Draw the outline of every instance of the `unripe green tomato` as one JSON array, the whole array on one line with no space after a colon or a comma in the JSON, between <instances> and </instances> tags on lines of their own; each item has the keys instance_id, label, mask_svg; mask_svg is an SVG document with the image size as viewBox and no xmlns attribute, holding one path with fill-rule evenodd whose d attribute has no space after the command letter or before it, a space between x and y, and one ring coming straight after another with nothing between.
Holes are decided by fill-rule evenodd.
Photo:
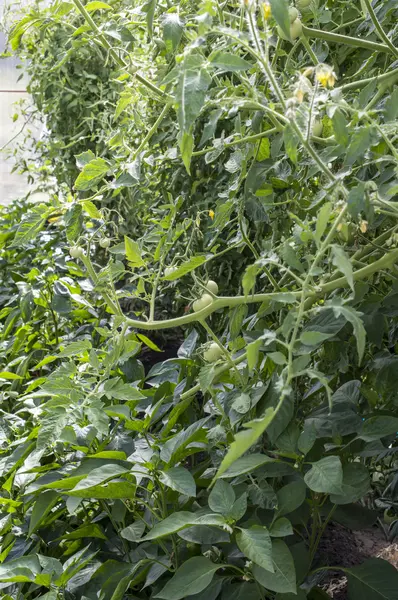
<instances>
[{"instance_id":1,"label":"unripe green tomato","mask_svg":"<svg viewBox=\"0 0 398 600\"><path fill-rule=\"evenodd\" d=\"M212 294L217 295L219 289L218 285L215 281L211 280L208 280L207 284L206 282L206 289L210 291Z\"/></svg>"},{"instance_id":2,"label":"unripe green tomato","mask_svg":"<svg viewBox=\"0 0 398 600\"><path fill-rule=\"evenodd\" d=\"M288 39L282 30L279 26L277 27L278 35L283 39L287 41L293 41L302 35L302 25L301 21L297 17L294 21L290 26L290 32L291 40L288 40Z\"/></svg>"},{"instance_id":3,"label":"unripe green tomato","mask_svg":"<svg viewBox=\"0 0 398 600\"><path fill-rule=\"evenodd\" d=\"M178 267L174 266L170 266L172 267L166 267L164 271L164 275L166 278L169 274L170 275L176 271Z\"/></svg>"},{"instance_id":4,"label":"unripe green tomato","mask_svg":"<svg viewBox=\"0 0 398 600\"><path fill-rule=\"evenodd\" d=\"M69 249L69 253L71 257L77 259L77 258L81 258L84 256L84 252L82 247L78 246L73 246Z\"/></svg>"},{"instance_id":5,"label":"unripe green tomato","mask_svg":"<svg viewBox=\"0 0 398 600\"><path fill-rule=\"evenodd\" d=\"M211 363L215 362L221 357L223 353L221 348L219 347L217 343L213 342L212 342L208 348L204 353L203 356L206 361Z\"/></svg>"},{"instance_id":6,"label":"unripe green tomato","mask_svg":"<svg viewBox=\"0 0 398 600\"><path fill-rule=\"evenodd\" d=\"M298 17L298 10L294 7L289 7L289 11L288 9L290 22L292 24Z\"/></svg>"},{"instance_id":7,"label":"unripe green tomato","mask_svg":"<svg viewBox=\"0 0 398 600\"><path fill-rule=\"evenodd\" d=\"M193 308L194 312L197 312L203 309L208 306L213 302L213 297L208 294L205 293L197 300L193 303Z\"/></svg>"},{"instance_id":8,"label":"unripe green tomato","mask_svg":"<svg viewBox=\"0 0 398 600\"><path fill-rule=\"evenodd\" d=\"M315 119L312 126L312 135L318 137L320 137L322 133L323 129L323 124L321 120L319 119Z\"/></svg>"},{"instance_id":9,"label":"unripe green tomato","mask_svg":"<svg viewBox=\"0 0 398 600\"><path fill-rule=\"evenodd\" d=\"M102 239L101 237L99 244L101 247L102 248L106 249L109 248L111 242L109 238L107 237L103 237Z\"/></svg>"}]
</instances>

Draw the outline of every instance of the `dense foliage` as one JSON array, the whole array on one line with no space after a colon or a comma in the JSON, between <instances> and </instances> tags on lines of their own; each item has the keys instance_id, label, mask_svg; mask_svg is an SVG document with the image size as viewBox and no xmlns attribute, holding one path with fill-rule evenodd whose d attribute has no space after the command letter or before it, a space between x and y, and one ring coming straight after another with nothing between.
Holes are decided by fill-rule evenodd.
<instances>
[{"instance_id":1,"label":"dense foliage","mask_svg":"<svg viewBox=\"0 0 398 600\"><path fill-rule=\"evenodd\" d=\"M355 530L379 522L391 540L398 534L397 268L398 120L397 2L299 0L290 9L284 0L257 1L110 2L73 0L32 7L9 32L10 47L26 62L36 114L47 130L37 143L28 134L19 150L19 164L49 197L48 202L19 201L1 212L1 472L0 589L7 600L243 599L321 599L329 596L321 589L329 568L318 551L321 536L332 520ZM341 557L350 600L398 599L398 573L391 564L376 558L348 568Z\"/></svg>"}]
</instances>

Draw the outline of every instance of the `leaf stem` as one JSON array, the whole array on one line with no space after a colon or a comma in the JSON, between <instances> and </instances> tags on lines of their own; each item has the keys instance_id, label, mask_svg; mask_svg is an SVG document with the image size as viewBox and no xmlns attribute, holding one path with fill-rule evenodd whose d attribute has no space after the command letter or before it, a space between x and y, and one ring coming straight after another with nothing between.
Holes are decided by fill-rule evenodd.
<instances>
[{"instance_id":1,"label":"leaf stem","mask_svg":"<svg viewBox=\"0 0 398 600\"><path fill-rule=\"evenodd\" d=\"M375 13L371 3L369 0L364 0L367 10L376 30L377 33L380 38L390 49L393 54L398 58L398 49L396 48L388 37L384 30Z\"/></svg>"},{"instance_id":2,"label":"leaf stem","mask_svg":"<svg viewBox=\"0 0 398 600\"><path fill-rule=\"evenodd\" d=\"M360 38L352 37L340 34L307 27L308 26L303 25L303 32L306 37L311 37L337 43L355 47L360 47L376 51L388 53L392 53L391 48L387 45L374 42Z\"/></svg>"}]
</instances>

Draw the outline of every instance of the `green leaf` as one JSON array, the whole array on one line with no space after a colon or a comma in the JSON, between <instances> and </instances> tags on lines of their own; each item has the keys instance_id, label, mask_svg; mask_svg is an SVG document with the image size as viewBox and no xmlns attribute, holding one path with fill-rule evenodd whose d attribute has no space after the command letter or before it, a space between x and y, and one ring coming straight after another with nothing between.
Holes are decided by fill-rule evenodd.
<instances>
[{"instance_id":1,"label":"green leaf","mask_svg":"<svg viewBox=\"0 0 398 600\"><path fill-rule=\"evenodd\" d=\"M196 63L192 64L186 60L182 66L176 92L177 107L178 107L177 113L180 130L183 133L189 133L204 104L207 90L211 82L211 78L204 67L200 67L201 57L195 55Z\"/></svg>"},{"instance_id":2,"label":"green leaf","mask_svg":"<svg viewBox=\"0 0 398 600\"><path fill-rule=\"evenodd\" d=\"M171 12L164 14L163 19L163 36L166 46L167 52L174 52L178 47L182 36L183 30L183 23L180 19L178 13Z\"/></svg>"},{"instance_id":3,"label":"green leaf","mask_svg":"<svg viewBox=\"0 0 398 600\"><path fill-rule=\"evenodd\" d=\"M73 357L83 353L90 350L92 346L90 340L82 340L80 341L72 342L62 349L57 358Z\"/></svg>"},{"instance_id":4,"label":"green leaf","mask_svg":"<svg viewBox=\"0 0 398 600\"><path fill-rule=\"evenodd\" d=\"M17 248L33 240L43 228L48 217L53 213L54 209L42 204L35 206L29 210L19 225L13 242L10 248Z\"/></svg>"},{"instance_id":5,"label":"green leaf","mask_svg":"<svg viewBox=\"0 0 398 600\"><path fill-rule=\"evenodd\" d=\"M70 208L69 208L64 217L66 229L66 235L69 243L75 242L77 240L81 233L83 225L82 208L80 204L76 203Z\"/></svg>"},{"instance_id":6,"label":"green leaf","mask_svg":"<svg viewBox=\"0 0 398 600\"><path fill-rule=\"evenodd\" d=\"M153 22L155 11L157 4L157 0L147 0L143 5L141 8L144 13L146 13L146 19L149 37L152 38L153 32Z\"/></svg>"},{"instance_id":7,"label":"green leaf","mask_svg":"<svg viewBox=\"0 0 398 600\"><path fill-rule=\"evenodd\" d=\"M90 150L82 152L78 155L76 155L75 154L76 164L79 169L83 169L83 167L94 159L96 158L94 154L94 153Z\"/></svg>"},{"instance_id":8,"label":"green leaf","mask_svg":"<svg viewBox=\"0 0 398 600\"><path fill-rule=\"evenodd\" d=\"M316 218L316 222L315 239L318 245L319 245L322 237L327 227L329 220L333 207L330 202L326 202L321 208L318 213Z\"/></svg>"},{"instance_id":9,"label":"green leaf","mask_svg":"<svg viewBox=\"0 0 398 600\"><path fill-rule=\"evenodd\" d=\"M170 515L155 525L147 535L143 537L141 541L146 541L163 537L176 533L182 529L196 525L205 525L223 527L226 523L224 518L219 514L197 514L186 511L180 511Z\"/></svg>"},{"instance_id":10,"label":"green leaf","mask_svg":"<svg viewBox=\"0 0 398 600\"><path fill-rule=\"evenodd\" d=\"M83 479L76 484L72 491L82 490L96 486L110 479L116 478L120 475L129 472L126 468L116 464L108 464L94 469Z\"/></svg>"},{"instance_id":11,"label":"green leaf","mask_svg":"<svg viewBox=\"0 0 398 600\"><path fill-rule=\"evenodd\" d=\"M11 372L5 371L1 371L0 374L0 379L13 380L19 380L24 378L21 376Z\"/></svg>"},{"instance_id":12,"label":"green leaf","mask_svg":"<svg viewBox=\"0 0 398 600\"><path fill-rule=\"evenodd\" d=\"M333 335L315 331L303 331L300 336L300 341L305 345L309 346L313 346L317 345L330 338Z\"/></svg>"},{"instance_id":13,"label":"green leaf","mask_svg":"<svg viewBox=\"0 0 398 600\"><path fill-rule=\"evenodd\" d=\"M391 94L388 96L384 107L385 119L387 122L396 120L398 116L398 86L395 87Z\"/></svg>"},{"instance_id":14,"label":"green leaf","mask_svg":"<svg viewBox=\"0 0 398 600\"><path fill-rule=\"evenodd\" d=\"M236 498L235 493L232 486L228 483L222 480L218 480L215 484L209 496L208 500L208 504L210 508L213 512L220 513L224 515L228 515L232 508Z\"/></svg>"},{"instance_id":15,"label":"green leaf","mask_svg":"<svg viewBox=\"0 0 398 600\"><path fill-rule=\"evenodd\" d=\"M347 204L350 215L357 219L359 214L362 212L367 213L369 209L369 203L368 194L366 193L365 184L364 182L359 182L359 184L350 189L347 200Z\"/></svg>"},{"instance_id":16,"label":"green leaf","mask_svg":"<svg viewBox=\"0 0 398 600\"><path fill-rule=\"evenodd\" d=\"M183 132L180 137L179 144L181 155L183 162L188 174L190 174L190 167L191 159L193 151L194 144L194 140L193 136L191 132Z\"/></svg>"},{"instance_id":17,"label":"green leaf","mask_svg":"<svg viewBox=\"0 0 398 600\"><path fill-rule=\"evenodd\" d=\"M217 477L224 478L233 478L246 473L250 473L256 469L268 463L274 463L279 462L275 459L271 458L266 455L258 454L252 454L245 456L238 459L224 472Z\"/></svg>"},{"instance_id":18,"label":"green leaf","mask_svg":"<svg viewBox=\"0 0 398 600\"><path fill-rule=\"evenodd\" d=\"M122 529L120 533L122 537L130 541L137 542L139 541L143 534L146 526L144 521L140 520L134 522L134 523L123 529Z\"/></svg>"},{"instance_id":19,"label":"green leaf","mask_svg":"<svg viewBox=\"0 0 398 600\"><path fill-rule=\"evenodd\" d=\"M160 481L172 489L178 492L187 496L194 497L196 496L196 486L195 481L192 475L188 470L183 467L174 467L166 471L163 471L160 476Z\"/></svg>"},{"instance_id":20,"label":"green leaf","mask_svg":"<svg viewBox=\"0 0 398 600\"><path fill-rule=\"evenodd\" d=\"M286 37L286 38L290 40L290 21L288 9L288 4L286 0L270 0L271 9L271 13L276 22L282 30Z\"/></svg>"},{"instance_id":21,"label":"green leaf","mask_svg":"<svg viewBox=\"0 0 398 600\"><path fill-rule=\"evenodd\" d=\"M342 248L336 245L332 245L333 263L337 268L340 271L345 275L349 284L350 288L354 291L353 269L352 264L349 258Z\"/></svg>"},{"instance_id":22,"label":"green leaf","mask_svg":"<svg viewBox=\"0 0 398 600\"><path fill-rule=\"evenodd\" d=\"M334 114L332 118L332 123L336 141L342 146L347 147L349 140L348 123L344 115L340 109L337 109Z\"/></svg>"},{"instance_id":23,"label":"green leaf","mask_svg":"<svg viewBox=\"0 0 398 600\"><path fill-rule=\"evenodd\" d=\"M238 432L222 462L215 477L216 480L231 467L235 461L241 457L244 453L248 451L251 447L265 431L273 419L276 413L273 408L268 408L262 418L248 422L243 425L248 430Z\"/></svg>"},{"instance_id":24,"label":"green leaf","mask_svg":"<svg viewBox=\"0 0 398 600\"><path fill-rule=\"evenodd\" d=\"M330 501L334 504L349 504L357 501L366 496L370 488L370 479L369 472L366 466L360 463L354 462L344 465L343 470L343 481L340 494L331 494Z\"/></svg>"},{"instance_id":25,"label":"green leaf","mask_svg":"<svg viewBox=\"0 0 398 600\"><path fill-rule=\"evenodd\" d=\"M277 365L283 365L287 364L287 359L285 355L281 352L279 351L274 351L276 352L271 352L266 355Z\"/></svg>"},{"instance_id":26,"label":"green leaf","mask_svg":"<svg viewBox=\"0 0 398 600\"><path fill-rule=\"evenodd\" d=\"M347 151L345 160L345 164L350 166L354 164L357 160L359 158L365 154L373 144L374 140L374 136L373 129L368 126L364 126L354 131L354 133L350 134L350 142Z\"/></svg>"},{"instance_id":27,"label":"green leaf","mask_svg":"<svg viewBox=\"0 0 398 600\"><path fill-rule=\"evenodd\" d=\"M354 309L350 307L340 304L338 300L333 300L327 305L332 307L335 315L337 317L343 316L346 320L352 324L357 344L358 360L359 364L361 363L365 349L366 337L366 331L365 329L359 313Z\"/></svg>"},{"instance_id":28,"label":"green leaf","mask_svg":"<svg viewBox=\"0 0 398 600\"><path fill-rule=\"evenodd\" d=\"M77 178L75 182L75 189L79 191L86 191L96 187L98 183L102 180L107 173L110 167L108 162L101 158L95 158L88 163L84 165L82 171Z\"/></svg>"},{"instance_id":29,"label":"green leaf","mask_svg":"<svg viewBox=\"0 0 398 600\"><path fill-rule=\"evenodd\" d=\"M259 355L259 351L261 346L261 338L250 343L246 346L247 360L249 370L252 371L257 365Z\"/></svg>"},{"instance_id":30,"label":"green leaf","mask_svg":"<svg viewBox=\"0 0 398 600\"><path fill-rule=\"evenodd\" d=\"M221 564L215 564L203 556L199 556L188 559L182 566L178 568L175 574L169 582L167 582L163 589L154 597L166 600L181 600L185 598L189 595L197 594L204 590L211 582L216 571L224 566Z\"/></svg>"},{"instance_id":31,"label":"green leaf","mask_svg":"<svg viewBox=\"0 0 398 600\"><path fill-rule=\"evenodd\" d=\"M45 520L47 516L58 501L59 497L59 493L54 491L47 491L40 494L36 501L35 501L30 519L29 524L28 536L30 537L34 531L36 531L42 524Z\"/></svg>"},{"instance_id":32,"label":"green leaf","mask_svg":"<svg viewBox=\"0 0 398 600\"><path fill-rule=\"evenodd\" d=\"M242 283L243 291L246 298L254 288L256 281L256 277L259 270L258 265L254 264L253 265L249 265L246 269L242 279Z\"/></svg>"},{"instance_id":33,"label":"green leaf","mask_svg":"<svg viewBox=\"0 0 398 600\"><path fill-rule=\"evenodd\" d=\"M398 572L396 568L388 562L384 560L376 558L367 559L363 564L357 566L345 569L348 581L348 600L397 600L398 596Z\"/></svg>"},{"instance_id":34,"label":"green leaf","mask_svg":"<svg viewBox=\"0 0 398 600\"><path fill-rule=\"evenodd\" d=\"M163 278L164 280L171 281L179 279L188 273L194 270L203 264L207 259L203 256L195 256L180 264L176 270Z\"/></svg>"},{"instance_id":35,"label":"green leaf","mask_svg":"<svg viewBox=\"0 0 398 600\"><path fill-rule=\"evenodd\" d=\"M327 456L318 461L311 464L311 469L305 474L304 478L305 482L310 489L315 492L328 494L331 493L340 494L342 489L343 477L343 471L339 457L335 456Z\"/></svg>"},{"instance_id":36,"label":"green leaf","mask_svg":"<svg viewBox=\"0 0 398 600\"><path fill-rule=\"evenodd\" d=\"M89 216L89 217L94 219L101 220L102 216L100 212L92 201L83 201L82 204L83 209Z\"/></svg>"},{"instance_id":37,"label":"green leaf","mask_svg":"<svg viewBox=\"0 0 398 600\"><path fill-rule=\"evenodd\" d=\"M142 258L141 252L139 246L137 242L132 240L127 236L125 234L124 238L125 244L125 249L126 257L129 262L130 266L137 267L143 266L146 264Z\"/></svg>"},{"instance_id":38,"label":"green leaf","mask_svg":"<svg viewBox=\"0 0 398 600\"><path fill-rule=\"evenodd\" d=\"M369 442L383 438L392 435L398 431L398 417L380 415L378 416L371 417L365 421L362 426L362 429L358 435L359 438Z\"/></svg>"},{"instance_id":39,"label":"green leaf","mask_svg":"<svg viewBox=\"0 0 398 600\"><path fill-rule=\"evenodd\" d=\"M272 559L272 542L267 528L259 525L255 525L248 529L241 529L236 535L236 541L239 548L247 558L268 571L274 572L274 567Z\"/></svg>"},{"instance_id":40,"label":"green leaf","mask_svg":"<svg viewBox=\"0 0 398 600\"><path fill-rule=\"evenodd\" d=\"M74 489L65 492L63 492L69 496L81 498L102 499L131 499L135 498L136 486L128 481L120 480L116 480L100 485L93 486L88 488Z\"/></svg>"},{"instance_id":41,"label":"green leaf","mask_svg":"<svg viewBox=\"0 0 398 600\"><path fill-rule=\"evenodd\" d=\"M104 2L97 0L93 0L95 1L88 2L85 6L85 10L88 12L93 12L99 10L112 10L112 7L108 4Z\"/></svg>"},{"instance_id":42,"label":"green leaf","mask_svg":"<svg viewBox=\"0 0 398 600\"><path fill-rule=\"evenodd\" d=\"M303 480L298 480L287 484L280 489L277 493L278 508L277 512L278 516L282 516L291 513L302 505L306 497L306 486Z\"/></svg>"},{"instance_id":43,"label":"green leaf","mask_svg":"<svg viewBox=\"0 0 398 600\"><path fill-rule=\"evenodd\" d=\"M296 164L298 159L298 140L296 135L291 125L287 124L284 129L283 134L284 143L286 152L287 155L294 164ZM275 0L275 2L281 2L281 4L284 4L284 0ZM289 32L290 30L290 24L289 26ZM290 38L290 32L289 35Z\"/></svg>"},{"instance_id":44,"label":"green leaf","mask_svg":"<svg viewBox=\"0 0 398 600\"><path fill-rule=\"evenodd\" d=\"M82 526L70 533L62 535L62 539L67 540L72 540L86 538L96 538L106 540L108 539L104 533L99 525L95 523L88 525Z\"/></svg>"},{"instance_id":45,"label":"green leaf","mask_svg":"<svg viewBox=\"0 0 398 600\"><path fill-rule=\"evenodd\" d=\"M256 157L257 161L263 161L269 158L270 158L270 142L268 138L264 137L261 141L259 145Z\"/></svg>"},{"instance_id":46,"label":"green leaf","mask_svg":"<svg viewBox=\"0 0 398 600\"><path fill-rule=\"evenodd\" d=\"M285 537L291 535L294 533L292 525L290 521L285 517L280 517L273 522L270 528L269 532L271 537Z\"/></svg>"},{"instance_id":47,"label":"green leaf","mask_svg":"<svg viewBox=\"0 0 398 600\"><path fill-rule=\"evenodd\" d=\"M221 50L216 50L218 51L213 52L209 58L211 64L219 69L223 71L230 71L235 72L250 69L253 65L247 61L238 56Z\"/></svg>"},{"instance_id":48,"label":"green leaf","mask_svg":"<svg viewBox=\"0 0 398 600\"><path fill-rule=\"evenodd\" d=\"M274 572L268 571L256 565L253 565L252 571L255 578L262 586L268 590L285 593L290 592L296 594L296 573L293 558L287 545L282 540L276 539L272 541L272 559Z\"/></svg>"}]
</instances>

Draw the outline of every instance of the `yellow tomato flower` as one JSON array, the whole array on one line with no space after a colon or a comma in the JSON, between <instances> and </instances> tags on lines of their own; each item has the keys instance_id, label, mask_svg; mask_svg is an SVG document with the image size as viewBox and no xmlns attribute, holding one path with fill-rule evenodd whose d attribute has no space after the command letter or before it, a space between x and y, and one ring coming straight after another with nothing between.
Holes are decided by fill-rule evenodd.
<instances>
[{"instance_id":1,"label":"yellow tomato flower","mask_svg":"<svg viewBox=\"0 0 398 600\"><path fill-rule=\"evenodd\" d=\"M334 85L337 79L336 75L330 66L323 64L317 69L316 76L317 81L324 87L328 87L330 88L334 87Z\"/></svg>"},{"instance_id":2,"label":"yellow tomato flower","mask_svg":"<svg viewBox=\"0 0 398 600\"><path fill-rule=\"evenodd\" d=\"M210 218L213 220L215 216L215 213L211 208L208 213Z\"/></svg>"},{"instance_id":3,"label":"yellow tomato flower","mask_svg":"<svg viewBox=\"0 0 398 600\"><path fill-rule=\"evenodd\" d=\"M270 19L271 15L271 4L270 6L269 2L264 2L262 5L263 16L266 21L267 21Z\"/></svg>"}]
</instances>

